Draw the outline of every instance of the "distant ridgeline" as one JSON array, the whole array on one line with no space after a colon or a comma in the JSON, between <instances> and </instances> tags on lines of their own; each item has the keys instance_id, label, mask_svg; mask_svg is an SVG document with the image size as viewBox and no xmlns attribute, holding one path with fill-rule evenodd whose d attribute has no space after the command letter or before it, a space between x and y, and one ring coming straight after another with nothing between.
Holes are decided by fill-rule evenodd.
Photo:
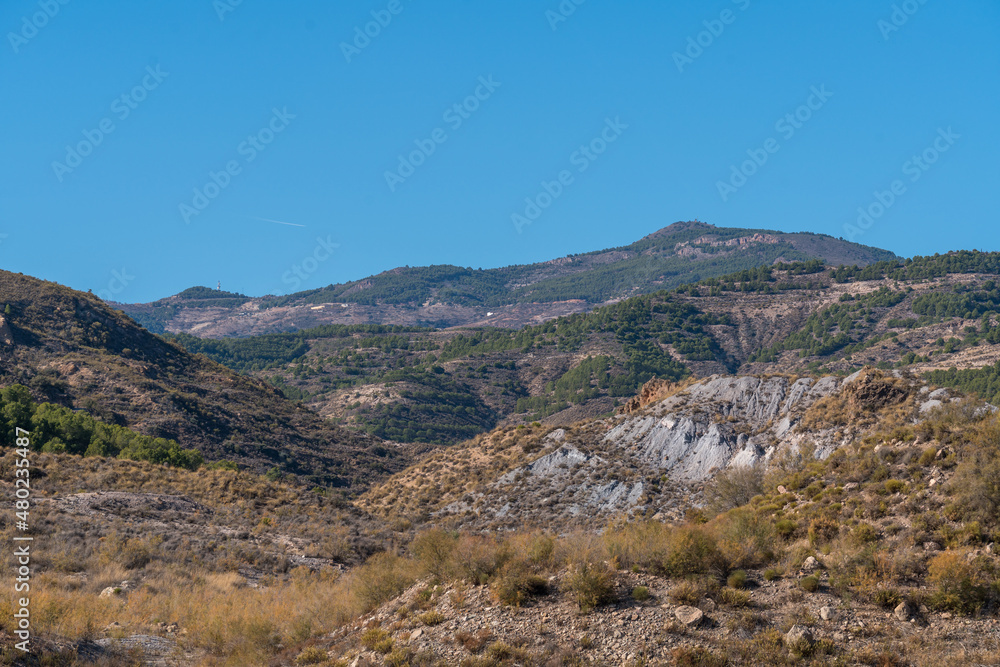
<instances>
[{"instance_id":1,"label":"distant ridgeline","mask_svg":"<svg viewBox=\"0 0 1000 667\"><path fill-rule=\"evenodd\" d=\"M399 268L360 280L263 300L262 308L307 303L351 302L365 305L423 303L429 299L461 305L492 307L521 303L535 303L581 300L598 303L619 297L652 292L698 281L704 276L717 276L782 261L808 261L835 247L841 257L863 264L875 261L896 259L891 252L810 233L785 234L768 230L719 228L701 223L677 223L630 245L568 256L554 262L489 269L473 269L450 265Z\"/></svg>"},{"instance_id":2,"label":"distant ridgeline","mask_svg":"<svg viewBox=\"0 0 1000 667\"><path fill-rule=\"evenodd\" d=\"M176 441L142 435L123 427L97 421L87 414L49 403L36 404L27 388L21 385L13 385L0 390L0 443L7 447L15 446L15 427L30 431L32 448L38 451L139 460L196 470L204 463L204 458L198 450L180 448Z\"/></svg>"}]
</instances>

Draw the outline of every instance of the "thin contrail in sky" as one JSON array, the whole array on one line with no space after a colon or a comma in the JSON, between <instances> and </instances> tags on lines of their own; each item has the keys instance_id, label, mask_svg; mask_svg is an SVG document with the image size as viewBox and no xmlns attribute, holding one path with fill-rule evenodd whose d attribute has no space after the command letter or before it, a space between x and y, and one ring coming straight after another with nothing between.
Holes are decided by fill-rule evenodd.
<instances>
[{"instance_id":1,"label":"thin contrail in sky","mask_svg":"<svg viewBox=\"0 0 1000 667\"><path fill-rule=\"evenodd\" d=\"M271 219L263 218L259 217L255 217L255 219L272 222L278 224L300 227L306 227L306 225L275 220Z\"/></svg>"}]
</instances>

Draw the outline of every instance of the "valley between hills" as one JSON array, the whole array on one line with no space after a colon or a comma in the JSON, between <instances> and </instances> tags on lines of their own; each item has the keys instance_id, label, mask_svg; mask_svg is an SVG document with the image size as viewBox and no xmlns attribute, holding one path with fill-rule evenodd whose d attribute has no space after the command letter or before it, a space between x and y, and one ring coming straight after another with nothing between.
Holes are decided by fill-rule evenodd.
<instances>
[{"instance_id":1,"label":"valley between hills","mask_svg":"<svg viewBox=\"0 0 1000 667\"><path fill-rule=\"evenodd\" d=\"M20 468L30 473L32 498L26 530L12 512L0 513L0 534L33 536L31 599L33 653L17 652L16 596L0 596L1 664L60 665L689 665L982 665L1000 663L1000 491L1000 254L964 251L911 259L821 235L723 228L690 221L669 226L629 246L506 269L408 268L288 296L250 297L197 287L150 304L113 304L54 283L0 271L0 420L3 434L0 485L11 499Z\"/></svg>"}]
</instances>

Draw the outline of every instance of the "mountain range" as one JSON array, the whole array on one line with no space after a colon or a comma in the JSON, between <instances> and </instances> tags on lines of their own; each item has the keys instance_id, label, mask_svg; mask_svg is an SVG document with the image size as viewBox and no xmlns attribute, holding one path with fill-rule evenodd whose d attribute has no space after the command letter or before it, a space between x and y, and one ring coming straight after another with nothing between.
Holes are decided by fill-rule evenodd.
<instances>
[{"instance_id":1,"label":"mountain range","mask_svg":"<svg viewBox=\"0 0 1000 667\"><path fill-rule=\"evenodd\" d=\"M559 258L541 263L483 270L446 265L398 268L358 280L282 296L251 297L199 287L147 304L114 304L153 332L189 333L201 337L225 337L289 331L327 324L394 324L444 328L456 326L489 326L514 328L573 313L588 311L598 305L776 262L819 260L831 265L866 265L896 257L890 252L818 234L751 229L719 228L703 222L677 222L626 246Z\"/></svg>"},{"instance_id":2,"label":"mountain range","mask_svg":"<svg viewBox=\"0 0 1000 667\"><path fill-rule=\"evenodd\" d=\"M3 535L45 536L31 614L38 664L107 664L373 665L676 664L689 665L826 664L892 665L995 664L1000 658L991 634L1000 602L994 544L1000 533L1000 416L1000 254L965 251L907 259L827 237L678 223L625 248L489 272L437 267L398 270L358 282L285 297L254 298L197 287L152 304L126 306L24 275L0 271L0 487L13 496L21 468L31 476L31 512L0 514ZM11 645L17 626L0 618L0 642ZM30 450L14 439L15 427L28 431Z\"/></svg>"}]
</instances>

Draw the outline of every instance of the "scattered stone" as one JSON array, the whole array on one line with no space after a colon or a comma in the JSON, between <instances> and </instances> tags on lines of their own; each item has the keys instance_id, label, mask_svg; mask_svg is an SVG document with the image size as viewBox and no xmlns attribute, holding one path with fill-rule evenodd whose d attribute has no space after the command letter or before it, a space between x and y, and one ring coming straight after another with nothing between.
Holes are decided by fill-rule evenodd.
<instances>
[{"instance_id":1,"label":"scattered stone","mask_svg":"<svg viewBox=\"0 0 1000 667\"><path fill-rule=\"evenodd\" d=\"M674 614L678 621L688 627L695 627L699 625L704 618L704 613L698 608L686 605L682 605L674 610Z\"/></svg>"},{"instance_id":2,"label":"scattered stone","mask_svg":"<svg viewBox=\"0 0 1000 667\"><path fill-rule=\"evenodd\" d=\"M709 598L705 598L699 603L698 608L707 613L711 613L715 611L717 607L715 602Z\"/></svg>"},{"instance_id":3,"label":"scattered stone","mask_svg":"<svg viewBox=\"0 0 1000 667\"><path fill-rule=\"evenodd\" d=\"M851 482L844 485L844 489L847 493L848 492L855 490L859 488L859 484L854 482Z\"/></svg>"},{"instance_id":4,"label":"scattered stone","mask_svg":"<svg viewBox=\"0 0 1000 667\"><path fill-rule=\"evenodd\" d=\"M942 550L938 543L932 541L928 541L923 543L923 549L928 552L934 552Z\"/></svg>"},{"instance_id":5,"label":"scattered stone","mask_svg":"<svg viewBox=\"0 0 1000 667\"><path fill-rule=\"evenodd\" d=\"M825 606L821 608L819 613L822 620L829 621L835 618L836 614L835 610L829 606Z\"/></svg>"},{"instance_id":6,"label":"scattered stone","mask_svg":"<svg viewBox=\"0 0 1000 667\"><path fill-rule=\"evenodd\" d=\"M893 613L898 620L905 622L910 620L913 615L913 608L908 602L904 600L896 606Z\"/></svg>"},{"instance_id":7,"label":"scattered stone","mask_svg":"<svg viewBox=\"0 0 1000 667\"><path fill-rule=\"evenodd\" d=\"M794 624L785 636L786 645L793 648L807 648L812 646L814 640L811 631L805 627Z\"/></svg>"},{"instance_id":8,"label":"scattered stone","mask_svg":"<svg viewBox=\"0 0 1000 667\"><path fill-rule=\"evenodd\" d=\"M410 641L414 641L418 639L422 636L423 632L423 628L419 628L410 633L410 638L409 636Z\"/></svg>"}]
</instances>

